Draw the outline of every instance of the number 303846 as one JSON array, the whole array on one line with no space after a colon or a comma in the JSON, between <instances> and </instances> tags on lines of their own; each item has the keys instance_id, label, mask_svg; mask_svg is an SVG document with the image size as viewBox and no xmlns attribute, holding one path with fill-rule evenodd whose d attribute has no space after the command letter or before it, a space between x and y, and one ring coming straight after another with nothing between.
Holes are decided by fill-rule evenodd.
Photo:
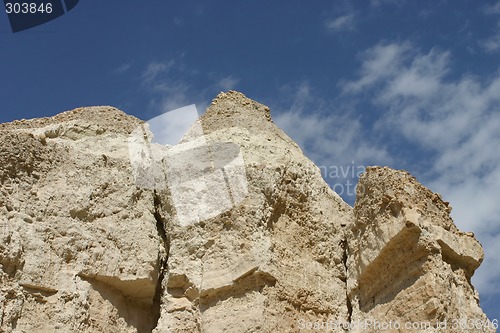
<instances>
[{"instance_id":1,"label":"number 303846","mask_svg":"<svg viewBox=\"0 0 500 333\"><path fill-rule=\"evenodd\" d=\"M35 3L5 3L6 9L6 14L26 14L45 13L49 14L52 13L52 3L43 3L39 4Z\"/></svg>"}]
</instances>

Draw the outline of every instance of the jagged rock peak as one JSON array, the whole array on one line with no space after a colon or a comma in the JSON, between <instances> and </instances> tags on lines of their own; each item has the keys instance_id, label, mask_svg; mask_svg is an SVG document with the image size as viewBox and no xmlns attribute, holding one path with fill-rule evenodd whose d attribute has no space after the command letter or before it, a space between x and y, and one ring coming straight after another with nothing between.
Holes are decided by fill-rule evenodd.
<instances>
[{"instance_id":1,"label":"jagged rock peak","mask_svg":"<svg viewBox=\"0 0 500 333\"><path fill-rule=\"evenodd\" d=\"M263 129L268 128L272 121L270 112L270 108L247 97L241 92L230 90L231 91L219 93L211 103L206 112L201 118L204 131L209 132L224 128L237 126L252 129Z\"/></svg>"},{"instance_id":2,"label":"jagged rock peak","mask_svg":"<svg viewBox=\"0 0 500 333\"><path fill-rule=\"evenodd\" d=\"M406 172L371 166L360 178L355 208L350 207L325 183L318 168L304 155L298 146L271 121L269 108L234 91L218 94L205 114L195 124L192 139L169 148L151 144L147 131L135 138L135 129L143 130L142 121L111 107L78 108L52 117L0 124L0 223L0 332L125 332L129 333L198 332L297 332L318 331L316 324L320 324L325 332L376 332L380 329L348 329L356 322L374 319L381 323L427 321L433 324L465 318L488 324L469 279L482 260L483 250L472 234L458 231L449 217L450 206Z\"/></svg>"},{"instance_id":3,"label":"jagged rock peak","mask_svg":"<svg viewBox=\"0 0 500 333\"><path fill-rule=\"evenodd\" d=\"M401 208L412 209L430 218L433 224L439 225L447 230L458 231L450 216L452 208L448 202L443 201L441 195L433 192L418 182L416 178L406 171L402 170L395 170L388 167L373 166L366 168L366 172L360 176L357 188L357 197L355 206L355 210L359 216L363 216L369 221L373 215L380 213L380 206L393 216L397 216L402 213ZM366 211L370 209L375 209L371 212Z\"/></svg>"},{"instance_id":4,"label":"jagged rock peak","mask_svg":"<svg viewBox=\"0 0 500 333\"><path fill-rule=\"evenodd\" d=\"M225 110L230 110L231 107L238 106L244 107L245 111L249 111L250 115L257 117L264 117L266 120L271 121L270 108L249 98L242 93L234 90L230 90L227 92L221 92L215 97L211 103L210 112L213 108L218 112L223 112L225 107Z\"/></svg>"}]
</instances>

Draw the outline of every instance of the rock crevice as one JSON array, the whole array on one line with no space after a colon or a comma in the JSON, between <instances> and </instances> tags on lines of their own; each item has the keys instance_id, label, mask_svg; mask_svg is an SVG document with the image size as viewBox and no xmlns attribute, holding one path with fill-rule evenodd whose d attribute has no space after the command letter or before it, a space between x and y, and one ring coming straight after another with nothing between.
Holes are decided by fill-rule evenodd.
<instances>
[{"instance_id":1,"label":"rock crevice","mask_svg":"<svg viewBox=\"0 0 500 333\"><path fill-rule=\"evenodd\" d=\"M0 124L0 196L0 332L298 332L317 331L318 325L332 332L354 332L371 330L352 326L365 320L438 323L448 319L466 318L488 323L470 279L483 260L483 250L472 234L458 230L449 215L452 207L406 172L383 167L369 167L359 180L355 207L350 207L325 183L319 170L290 138L273 124L269 108L232 90L218 95L177 146L168 147L152 144L153 135L144 122L111 107L80 108L52 117ZM481 331L494 332L493 325ZM132 160L142 156L142 164Z\"/></svg>"},{"instance_id":2,"label":"rock crevice","mask_svg":"<svg viewBox=\"0 0 500 333\"><path fill-rule=\"evenodd\" d=\"M167 222L162 211L162 205L161 198L155 190L154 193L154 199L153 203L154 207L154 215L156 222L157 231L162 243L163 249L160 250L158 254L158 267L157 282L155 287L155 291L153 299L152 309L154 325L153 324L152 329L156 328L161 315L161 298L164 291L163 283L168 267L168 259L170 244L168 234L166 230Z\"/></svg>"}]
</instances>

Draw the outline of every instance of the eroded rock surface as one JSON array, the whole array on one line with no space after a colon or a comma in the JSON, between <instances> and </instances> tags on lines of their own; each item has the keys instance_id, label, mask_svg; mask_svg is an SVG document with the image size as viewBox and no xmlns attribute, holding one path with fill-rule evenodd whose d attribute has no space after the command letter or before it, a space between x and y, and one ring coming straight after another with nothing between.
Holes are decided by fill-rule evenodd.
<instances>
[{"instance_id":1,"label":"eroded rock surface","mask_svg":"<svg viewBox=\"0 0 500 333\"><path fill-rule=\"evenodd\" d=\"M271 122L270 109L235 92L218 95L205 115L200 119L207 144L214 142L234 142L240 147L245 163L248 193L244 200L223 214L187 227L179 226L174 214L165 216L167 232L170 236L170 250L167 277L164 281L163 308L157 332L173 331L236 332L288 332L297 330L297 319L335 318L344 322L349 317L346 302L346 270L343 262L345 225L352 223L352 209L322 181L319 169L303 155L298 146ZM161 193L161 198L167 198L169 194Z\"/></svg>"},{"instance_id":2,"label":"eroded rock surface","mask_svg":"<svg viewBox=\"0 0 500 333\"><path fill-rule=\"evenodd\" d=\"M130 169L127 145L128 132L142 122L111 107L93 107L73 110L51 118L14 122L0 126L0 176L1 182L0 199L1 229L0 258L1 268L0 315L2 319L0 332L149 332L156 326L159 304L154 304L161 261L166 257L166 251L156 226L153 193L136 188Z\"/></svg>"},{"instance_id":3,"label":"eroded rock surface","mask_svg":"<svg viewBox=\"0 0 500 333\"><path fill-rule=\"evenodd\" d=\"M361 177L357 186L357 197L354 209L355 220L349 240L348 271L348 288L353 310L352 318L354 322L372 320L381 322L398 321L402 324L428 323L434 327L447 323L447 332L471 332L494 331L479 306L478 294L471 285L470 278L483 260L483 250L473 234L459 231L450 217L451 206L437 194L424 187L407 172L378 167L369 167ZM379 329L364 329L363 331L379 332ZM457 323L459 328L452 328ZM421 330L431 332L437 330Z\"/></svg>"},{"instance_id":4,"label":"eroded rock surface","mask_svg":"<svg viewBox=\"0 0 500 333\"><path fill-rule=\"evenodd\" d=\"M359 330L348 325L365 319L433 322L463 318L486 320L469 279L484 258L481 246L470 233L459 232L448 215L451 207L405 172L384 168L372 167L361 177L355 209L346 204L322 179L319 169L303 155L299 147L271 122L270 109L234 91L219 94L178 146L164 148L150 143L152 136L143 122L112 107L81 108L49 118L18 121L0 125L0 238L0 332L285 332L314 331L307 323L335 323L345 325L329 331L340 332ZM144 132L145 148L154 157L139 169L131 162L130 139L138 128ZM138 169L141 179L163 180L166 186L138 182Z\"/></svg>"}]
</instances>

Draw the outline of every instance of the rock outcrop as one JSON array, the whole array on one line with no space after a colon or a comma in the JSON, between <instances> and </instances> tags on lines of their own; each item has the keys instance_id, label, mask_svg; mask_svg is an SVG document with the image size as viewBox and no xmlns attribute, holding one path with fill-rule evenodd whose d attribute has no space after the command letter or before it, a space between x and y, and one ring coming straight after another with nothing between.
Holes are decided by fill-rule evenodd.
<instances>
[{"instance_id":1,"label":"rock outcrop","mask_svg":"<svg viewBox=\"0 0 500 333\"><path fill-rule=\"evenodd\" d=\"M414 325L415 331L436 332L431 327L443 327L442 331L457 332L481 332L497 326L488 322L479 306L479 298L471 284L470 278L483 260L483 250L473 234L459 231L450 217L451 206L437 194L424 187L408 172L370 166L359 180L354 211L355 221L351 229L352 234L348 239L349 252L348 259L348 282L349 298L353 308L352 320L358 322L375 321L386 323L391 320ZM368 327L362 331L381 331Z\"/></svg>"},{"instance_id":2,"label":"rock outcrop","mask_svg":"<svg viewBox=\"0 0 500 333\"><path fill-rule=\"evenodd\" d=\"M0 125L0 332L233 332L382 331L374 325L392 323L394 332L406 332L405 323L430 323L444 332L496 331L480 309L478 296L469 280L483 259L483 250L472 234L458 231L448 214L452 207L405 172L376 167L369 168L360 179L355 207L350 207L323 181L319 169L305 157L298 146L272 122L269 109L237 92L220 93L177 146L167 147L151 144L152 135L145 123L112 107L79 108L50 118L17 121ZM452 327L455 319L476 322L478 330Z\"/></svg>"}]
</instances>

